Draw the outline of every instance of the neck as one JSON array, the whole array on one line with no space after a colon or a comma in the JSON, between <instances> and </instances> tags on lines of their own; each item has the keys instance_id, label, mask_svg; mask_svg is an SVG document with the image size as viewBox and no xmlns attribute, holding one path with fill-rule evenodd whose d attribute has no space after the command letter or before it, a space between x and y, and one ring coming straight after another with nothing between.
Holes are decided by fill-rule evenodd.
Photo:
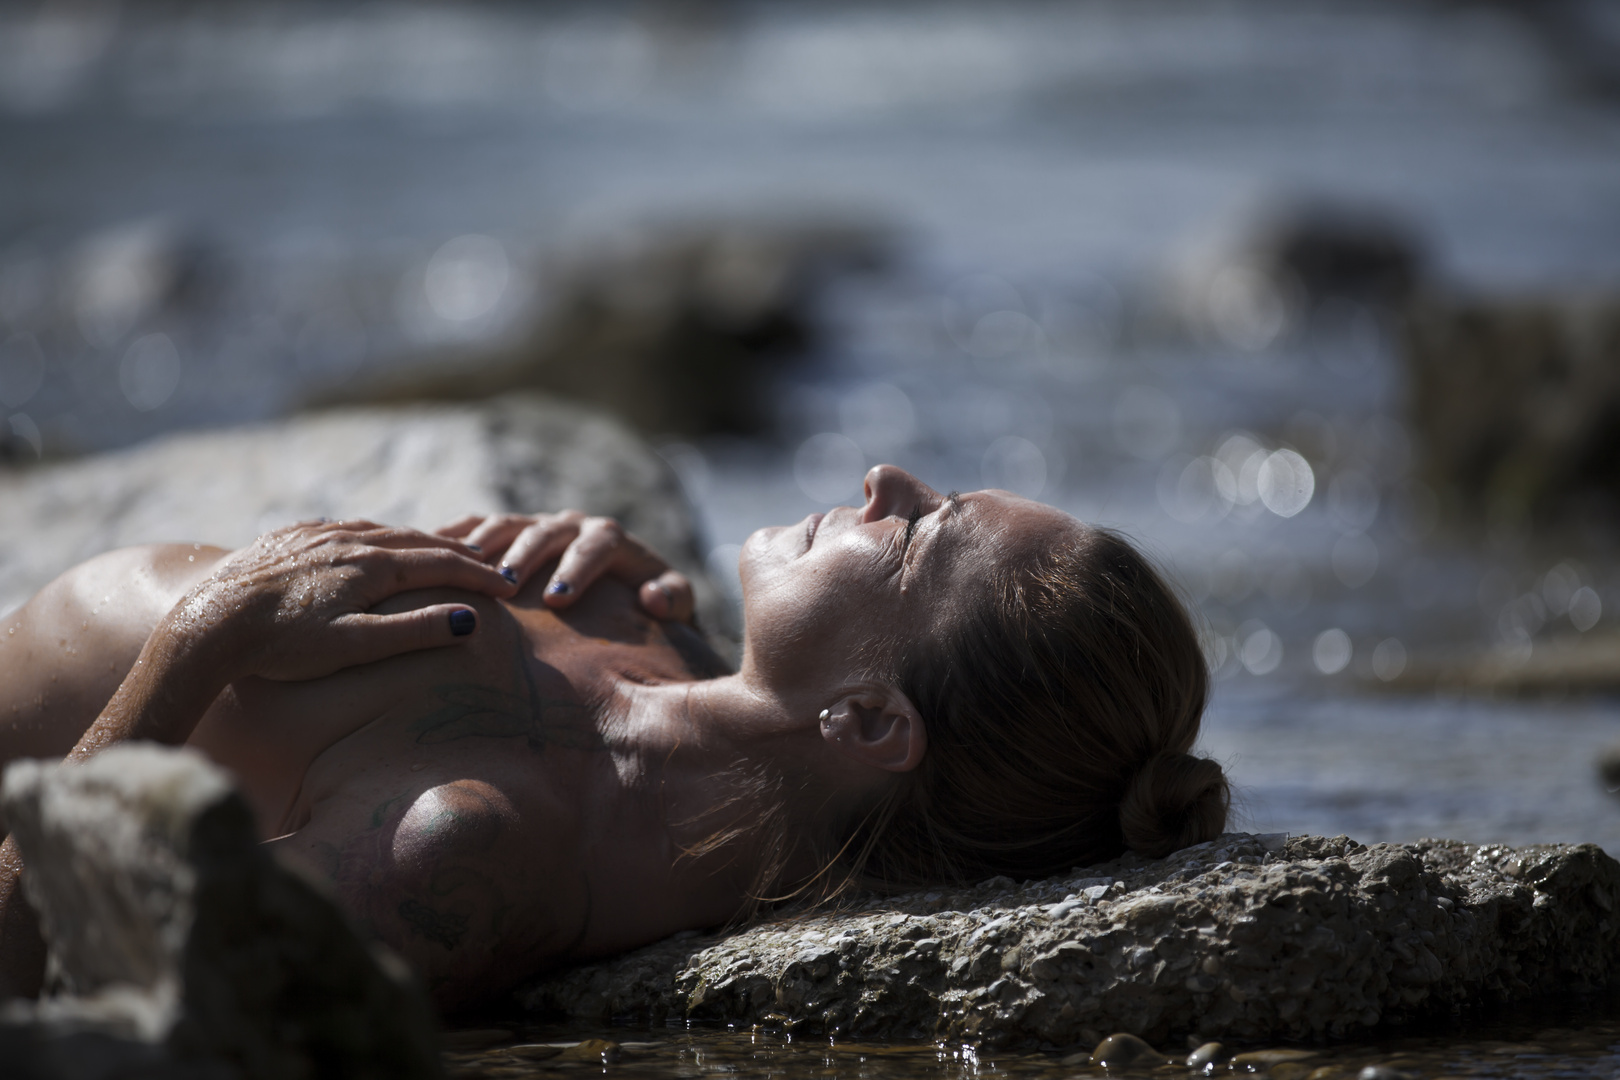
<instances>
[{"instance_id":1,"label":"neck","mask_svg":"<svg viewBox=\"0 0 1620 1080\"><path fill-rule=\"evenodd\" d=\"M658 808L653 827L662 827L677 877L705 894L732 897L733 912L747 906L751 898L784 893L822 870L827 846L848 811L836 785L817 773L823 754L820 732L742 674L704 681L649 685L623 680L614 685L615 707L603 726L610 743L636 762L632 771Z\"/></svg>"}]
</instances>

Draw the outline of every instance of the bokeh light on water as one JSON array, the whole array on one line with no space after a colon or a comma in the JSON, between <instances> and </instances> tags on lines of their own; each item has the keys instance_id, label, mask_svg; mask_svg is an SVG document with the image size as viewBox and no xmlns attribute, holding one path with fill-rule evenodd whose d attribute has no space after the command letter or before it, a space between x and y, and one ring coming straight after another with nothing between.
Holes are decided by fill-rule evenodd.
<instances>
[{"instance_id":1,"label":"bokeh light on water","mask_svg":"<svg viewBox=\"0 0 1620 1080\"><path fill-rule=\"evenodd\" d=\"M1414 302L1620 293L1619 122L1594 73L1610 38L1592 21L1580 56L1563 50L1524 5L1187 3L1145 5L393 5L171 9L137 4L0 7L0 459L18 462L122 445L180 427L262 420L428 369L460 389L486 365L531 362L559 341L596 350L568 354L570 375L631 388L671 368L711 397L731 390L707 363L739 347L760 379L758 396L738 395L748 431L647 430L700 509L715 579L734 594L739 546L751 530L859 499L865 469L890 460L944 490L996 486L1042 499L1141 540L1193 604L1217 688L1212 740L1242 783L1271 791L1266 755L1331 724L1310 711L1370 688L1385 702L1453 654L1514 667L1615 632L1620 569L1604 535L1537 533L1505 511L1464 529L1414 434L1400 283L1356 280L1348 260L1312 256L1313 232L1268 233L1282 205L1372 207L1410 236ZM1387 836L1436 818L1341 792L1342 819ZM1374 762L1439 806L1458 794L1361 737L1334 751ZM1558 800L1587 780L1541 764L1545 803L1526 812L1548 838L1573 829ZM820 256L832 235L860 235L882 269L847 275ZM1457 720L1508 739L1534 708ZM1421 695L1406 728L1452 724L1447 707ZM748 351L773 334L804 348L792 363ZM785 221L823 230L795 249L769 228ZM649 235L672 237L657 256L614 262ZM1345 705L1348 726L1381 732L1379 714ZM1257 737L1239 721L1274 707L1281 720ZM697 237L714 246L709 262L679 262ZM1319 778L1332 768L1298 750L1293 766ZM1602 720L1559 720L1584 739ZM772 296L771 318L739 329Z\"/></svg>"}]
</instances>

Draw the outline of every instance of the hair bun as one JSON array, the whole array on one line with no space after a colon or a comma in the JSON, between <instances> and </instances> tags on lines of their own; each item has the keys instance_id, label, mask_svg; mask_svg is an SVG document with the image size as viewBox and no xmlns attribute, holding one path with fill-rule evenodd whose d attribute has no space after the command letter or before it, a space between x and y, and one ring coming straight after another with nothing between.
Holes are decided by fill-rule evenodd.
<instances>
[{"instance_id":1,"label":"hair bun","mask_svg":"<svg viewBox=\"0 0 1620 1080\"><path fill-rule=\"evenodd\" d=\"M1164 751L1152 757L1133 777L1120 804L1119 821L1125 842L1131 850L1153 858L1161 858L1177 850L1217 837L1225 828L1231 793L1225 774L1218 762L1177 751Z\"/></svg>"}]
</instances>

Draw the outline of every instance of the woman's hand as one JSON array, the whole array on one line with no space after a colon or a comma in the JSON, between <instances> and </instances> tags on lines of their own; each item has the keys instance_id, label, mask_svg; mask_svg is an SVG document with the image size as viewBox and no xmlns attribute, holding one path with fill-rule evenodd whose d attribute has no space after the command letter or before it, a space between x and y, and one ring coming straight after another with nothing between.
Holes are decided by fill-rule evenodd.
<instances>
[{"instance_id":1,"label":"woman's hand","mask_svg":"<svg viewBox=\"0 0 1620 1080\"><path fill-rule=\"evenodd\" d=\"M639 602L646 613L659 620L690 622L695 611L691 581L640 540L627 532L613 519L587 515L574 509L553 514L469 516L437 530L440 536L458 539L480 551L483 560L500 566L500 572L515 584L524 584L535 571L555 558L559 561L544 589L543 602L553 610L571 606L601 575L610 575L637 589Z\"/></svg>"},{"instance_id":2,"label":"woman's hand","mask_svg":"<svg viewBox=\"0 0 1620 1080\"><path fill-rule=\"evenodd\" d=\"M477 629L477 614L468 604L440 604L394 614L371 614L372 607L398 593L423 588L456 587L504 597L516 592L513 584L454 539L364 522L323 522L297 524L268 534L222 561L211 576L194 587L156 626L117 692L71 752L68 760L81 760L114 742L138 738L174 745L184 743L217 695L231 682L250 675L279 680L305 680L409 651L456 644Z\"/></svg>"},{"instance_id":3,"label":"woman's hand","mask_svg":"<svg viewBox=\"0 0 1620 1080\"><path fill-rule=\"evenodd\" d=\"M515 593L513 584L458 541L409 529L383 526L364 521L302 523L268 533L226 559L178 604L159 629L186 639L231 679L252 675L277 680L307 680L405 652L460 643L477 629L477 613L466 604L438 604L393 614L373 614L370 610L388 597L410 590L450 586L502 597Z\"/></svg>"}]
</instances>

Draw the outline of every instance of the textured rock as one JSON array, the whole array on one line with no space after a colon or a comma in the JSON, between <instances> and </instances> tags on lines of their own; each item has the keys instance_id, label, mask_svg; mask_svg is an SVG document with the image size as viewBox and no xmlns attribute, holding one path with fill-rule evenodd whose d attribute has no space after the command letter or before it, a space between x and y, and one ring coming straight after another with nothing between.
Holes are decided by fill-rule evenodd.
<instances>
[{"instance_id":1,"label":"textured rock","mask_svg":"<svg viewBox=\"0 0 1620 1080\"><path fill-rule=\"evenodd\" d=\"M172 436L128 451L68 462L0 472L0 614L16 606L69 566L114 547L161 541L201 541L234 547L273 527L318 516L364 518L430 529L468 513L551 510L572 507L616 517L692 578L704 627L725 632L731 611L705 574L691 511L670 468L620 425L586 409L524 394L481 405L358 409L311 415L259 427Z\"/></svg>"},{"instance_id":2,"label":"textured rock","mask_svg":"<svg viewBox=\"0 0 1620 1080\"><path fill-rule=\"evenodd\" d=\"M1620 898L1620 865L1595 846L1482 847L1442 841L1364 847L1347 838L1228 835L1156 862L1128 858L1022 886L1000 878L973 887L866 900L840 911L786 917L727 935L667 940L621 958L564 972L535 983L519 996L528 1009L596 1019L615 1016L698 1017L860 1037L918 1035L1006 1044L1094 1045L1111 1032L1134 1033L1159 1046L1183 1035L1261 1039L1340 1036L1381 1023L1396 1023L1474 1000L1501 1002L1606 982L1620 954L1613 906Z\"/></svg>"},{"instance_id":3,"label":"textured rock","mask_svg":"<svg viewBox=\"0 0 1620 1080\"><path fill-rule=\"evenodd\" d=\"M0 802L27 865L23 886L47 941L49 995L36 1003L12 1002L0 1032L0 1049L32 1064L24 1076L117 1075L97 1070L101 1065L207 1075L271 1078L314 1076L434 1077L439 1073L433 1019L425 998L397 958L363 942L319 885L280 864L256 841L250 811L221 770L189 750L125 743L73 768L24 760L8 767Z\"/></svg>"}]
</instances>

